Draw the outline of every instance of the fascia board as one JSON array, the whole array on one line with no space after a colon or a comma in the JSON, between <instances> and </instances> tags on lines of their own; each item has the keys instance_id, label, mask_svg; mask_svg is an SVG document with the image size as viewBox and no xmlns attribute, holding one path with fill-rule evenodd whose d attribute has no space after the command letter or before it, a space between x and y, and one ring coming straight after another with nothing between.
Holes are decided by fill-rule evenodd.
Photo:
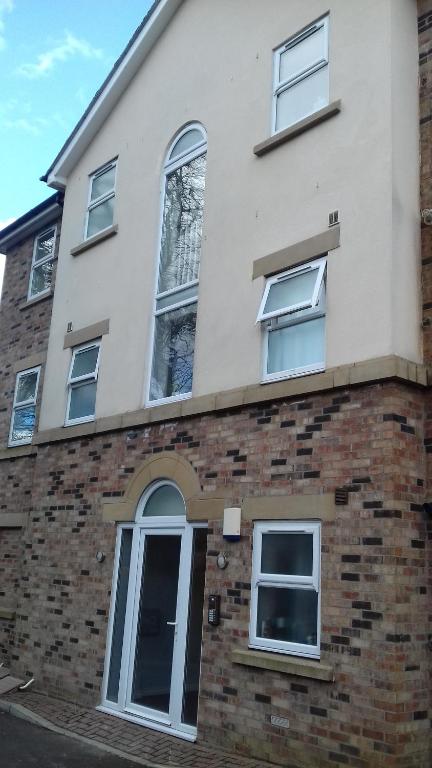
<instances>
[{"instance_id":1,"label":"fascia board","mask_svg":"<svg viewBox=\"0 0 432 768\"><path fill-rule=\"evenodd\" d=\"M61 214L61 207L55 202L53 205L15 229L14 231L2 238L0 232L0 253L7 253L16 244L31 235L41 231L46 226L57 221Z\"/></svg>"},{"instance_id":2,"label":"fascia board","mask_svg":"<svg viewBox=\"0 0 432 768\"><path fill-rule=\"evenodd\" d=\"M101 93L84 121L46 175L46 180L48 185L55 188L65 188L66 180L70 172L101 127L161 35L183 0L162 0L141 32Z\"/></svg>"}]
</instances>

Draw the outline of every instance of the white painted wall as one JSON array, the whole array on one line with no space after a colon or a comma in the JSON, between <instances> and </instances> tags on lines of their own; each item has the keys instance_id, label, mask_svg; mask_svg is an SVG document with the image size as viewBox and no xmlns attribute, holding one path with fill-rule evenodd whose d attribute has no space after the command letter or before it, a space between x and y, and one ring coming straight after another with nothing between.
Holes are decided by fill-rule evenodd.
<instances>
[{"instance_id":1,"label":"white painted wall","mask_svg":"<svg viewBox=\"0 0 432 768\"><path fill-rule=\"evenodd\" d=\"M77 329L110 317L110 333L103 338L97 400L97 417L137 409L144 404L150 362L152 305L158 252L158 232L162 167L166 149L176 131L188 121L200 120L208 131L208 163L193 394L198 395L259 382L261 375L261 328L254 323L265 281L251 279L253 260L326 230L329 212L339 208L341 219L341 247L328 255L327 368L394 353L420 361L418 310L418 206L417 51L415 3L404 0L362 0L361 4L338 0L271 0L270 4L257 0L186 0L68 179L40 426L40 430L63 424L70 351L62 348L68 321ZM330 100L342 99L341 114L259 159L252 153L253 146L270 135L272 68L272 49L330 8ZM115 218L120 230L115 237L73 259L69 251L82 240L90 172L118 154L118 167Z\"/></svg>"}]
</instances>

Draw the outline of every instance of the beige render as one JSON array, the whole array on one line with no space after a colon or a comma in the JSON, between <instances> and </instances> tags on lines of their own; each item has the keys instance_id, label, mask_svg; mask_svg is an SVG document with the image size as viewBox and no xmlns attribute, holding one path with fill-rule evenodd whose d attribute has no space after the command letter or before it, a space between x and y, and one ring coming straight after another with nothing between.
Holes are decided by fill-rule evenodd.
<instances>
[{"instance_id":1,"label":"beige render","mask_svg":"<svg viewBox=\"0 0 432 768\"><path fill-rule=\"evenodd\" d=\"M96 407L97 418L139 409L145 404L151 358L153 301L157 266L163 161L172 138L188 121L201 121L208 133L208 159L193 390L194 397L261 382L262 334L255 322L265 278L252 279L252 261L325 231L329 212L339 208L341 219L341 245L328 256L326 368L394 354L420 363L418 150L417 109L417 44L416 5L408 0L363 0L359 2L312 0L235 1L185 0L67 181L61 243L39 430L57 427L64 423L70 350L62 348L68 322L76 330L109 318L109 333L103 336ZM252 147L270 135L273 48L329 10L330 102L341 99L342 113L258 159ZM90 172L118 155L115 213L118 234L73 258L69 251L82 242Z\"/></svg>"}]
</instances>

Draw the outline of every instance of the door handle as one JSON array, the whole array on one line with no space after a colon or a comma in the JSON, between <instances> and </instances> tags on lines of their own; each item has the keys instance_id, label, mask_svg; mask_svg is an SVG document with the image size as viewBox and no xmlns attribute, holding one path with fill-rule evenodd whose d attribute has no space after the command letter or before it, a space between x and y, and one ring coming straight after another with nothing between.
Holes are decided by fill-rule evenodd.
<instances>
[{"instance_id":1,"label":"door handle","mask_svg":"<svg viewBox=\"0 0 432 768\"><path fill-rule=\"evenodd\" d=\"M175 621L168 621L165 623L169 626L177 626L177 622Z\"/></svg>"}]
</instances>

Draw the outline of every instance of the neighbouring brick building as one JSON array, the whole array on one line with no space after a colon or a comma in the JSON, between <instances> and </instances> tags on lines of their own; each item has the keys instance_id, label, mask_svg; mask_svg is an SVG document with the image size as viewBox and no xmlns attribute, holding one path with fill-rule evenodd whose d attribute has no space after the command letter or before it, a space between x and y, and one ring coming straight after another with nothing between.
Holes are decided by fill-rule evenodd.
<instances>
[{"instance_id":1,"label":"neighbouring brick building","mask_svg":"<svg viewBox=\"0 0 432 768\"><path fill-rule=\"evenodd\" d=\"M61 191L0 233L7 261L0 315L0 575L0 650L15 673L35 679L35 687L167 733L294 768L334 766L425 768L431 764L431 449L432 230L426 209L432 208L431 153L432 1L387 0L360 3L272 0L273 13L263 14L262 3L161 0L154 5L46 175L47 184Z\"/></svg>"}]
</instances>

